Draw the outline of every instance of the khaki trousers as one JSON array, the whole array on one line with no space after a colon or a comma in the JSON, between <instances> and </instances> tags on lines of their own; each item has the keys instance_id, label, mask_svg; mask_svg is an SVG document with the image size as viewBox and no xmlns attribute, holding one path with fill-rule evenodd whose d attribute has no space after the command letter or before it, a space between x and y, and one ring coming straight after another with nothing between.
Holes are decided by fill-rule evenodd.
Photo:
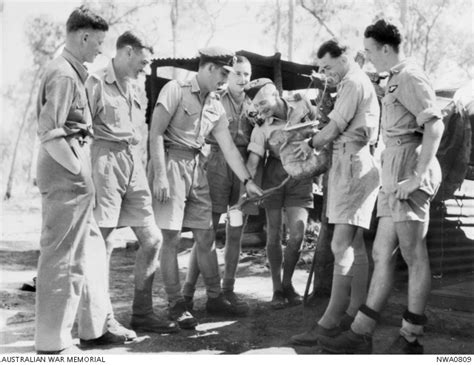
<instances>
[{"instance_id":1,"label":"khaki trousers","mask_svg":"<svg viewBox=\"0 0 474 365\"><path fill-rule=\"evenodd\" d=\"M75 138L69 140L71 147L81 162L81 171L76 176L64 168L53 159L42 146L38 158L37 181L42 197L42 227L40 243L40 255L38 265L36 303L36 323L35 342L37 351L54 351L63 349L72 345L71 331L77 314L79 338L90 339L99 337L106 331L107 299L105 246L92 212L95 193L91 175L91 165L89 147L87 143L81 146Z\"/></svg>"}]
</instances>

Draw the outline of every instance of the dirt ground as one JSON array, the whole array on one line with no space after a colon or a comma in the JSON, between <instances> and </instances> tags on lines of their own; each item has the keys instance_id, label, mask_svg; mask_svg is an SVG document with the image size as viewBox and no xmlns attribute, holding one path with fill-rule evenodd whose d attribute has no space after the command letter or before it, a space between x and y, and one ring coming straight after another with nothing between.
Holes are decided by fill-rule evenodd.
<instances>
[{"instance_id":1,"label":"dirt ground","mask_svg":"<svg viewBox=\"0 0 474 365\"><path fill-rule=\"evenodd\" d=\"M319 347L293 347L288 344L289 337L308 329L322 314L329 298L321 298L312 306L300 306L274 311L268 305L272 295L270 273L263 248L245 248L242 254L235 289L250 303L251 311L247 317L229 318L209 316L205 310L205 292L201 279L195 299L195 315L200 323L196 330L184 331L171 335L145 334L139 333L138 341L118 347L85 351L92 354L171 354L190 353L197 354L321 354ZM34 353L34 293L19 290L23 283L31 283L36 271L41 214L39 196L33 192L26 198L13 200L2 204L1 219L0 266L0 353ZM473 313L456 312L429 306L428 313L430 320L425 337L425 354L474 354L473 338L474 318ZM120 230L114 233L118 248L114 251L111 267L111 290L112 300L117 319L127 326L130 320L133 289L133 270L135 250L126 244L134 239L130 230ZM396 288L374 337L374 352L383 353L397 335L400 316L406 302L405 289L402 283ZM305 288L310 264L312 246L308 242L294 276L294 286L302 294ZM159 277L154 286L154 304L156 312L164 315L166 311L165 293ZM188 235L184 235L179 256L180 270L183 281L192 240ZM218 250L219 263L223 264L223 248ZM77 338L74 328L73 335Z\"/></svg>"}]
</instances>

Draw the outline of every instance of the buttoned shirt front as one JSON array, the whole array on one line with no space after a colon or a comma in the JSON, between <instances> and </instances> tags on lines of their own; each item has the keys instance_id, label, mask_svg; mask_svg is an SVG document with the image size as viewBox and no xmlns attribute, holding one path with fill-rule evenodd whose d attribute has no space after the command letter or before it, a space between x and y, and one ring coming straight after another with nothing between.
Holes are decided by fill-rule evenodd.
<instances>
[{"instance_id":1,"label":"buttoned shirt front","mask_svg":"<svg viewBox=\"0 0 474 365\"><path fill-rule=\"evenodd\" d=\"M380 110L375 90L369 78L360 68L357 64L353 63L346 74L342 79L337 88L337 96L333 110L329 113L328 117L337 123L340 134L335 142L348 142L375 143L378 133Z\"/></svg>"},{"instance_id":2,"label":"buttoned shirt front","mask_svg":"<svg viewBox=\"0 0 474 365\"><path fill-rule=\"evenodd\" d=\"M137 131L142 123L146 120L132 82L125 80L127 86L125 91L120 85L117 78L112 60L107 67L99 71L95 77L91 76L87 83L87 87L89 95L93 95L92 100L94 134L96 139L118 142L123 142L134 145L139 143L140 137Z\"/></svg>"},{"instance_id":3,"label":"buttoned shirt front","mask_svg":"<svg viewBox=\"0 0 474 365\"><path fill-rule=\"evenodd\" d=\"M266 150L270 151L272 156L279 158L280 154L279 150L286 137L282 130L287 124L292 125L303 122L314 120L316 116L314 110L311 106L308 100L299 96L298 97L282 98L283 103L284 102L287 109L287 118L284 120L274 117L266 118L264 122L261 126L256 125L253 130L251 135L251 139L248 147L248 151L252 152L263 158Z\"/></svg>"},{"instance_id":4,"label":"buttoned shirt front","mask_svg":"<svg viewBox=\"0 0 474 365\"><path fill-rule=\"evenodd\" d=\"M246 96L241 104L234 100L231 94L227 89L220 94L220 100L225 110L229 125L229 130L236 147L247 147L249 143L253 127L255 124L254 118L251 114L254 110L251 99ZM214 137L211 134L206 140L206 142L211 144L216 145L217 143Z\"/></svg>"},{"instance_id":5,"label":"buttoned shirt front","mask_svg":"<svg viewBox=\"0 0 474 365\"><path fill-rule=\"evenodd\" d=\"M161 104L172 117L164 134L164 139L165 145L178 145L189 148L201 149L205 142L205 138L209 135L216 126L221 124L227 129L228 123L225 111L216 93L211 92L201 98L200 89L196 76L190 80L183 82L172 80L165 85L158 96L157 105Z\"/></svg>"},{"instance_id":6,"label":"buttoned shirt front","mask_svg":"<svg viewBox=\"0 0 474 365\"><path fill-rule=\"evenodd\" d=\"M37 133L39 138L42 143L58 138L80 133L86 133L91 134L91 127L92 123L90 110L85 85L88 75L87 69L74 55L65 48L61 55L52 61L47 67L40 85L36 108L38 120L38 128Z\"/></svg>"},{"instance_id":7,"label":"buttoned shirt front","mask_svg":"<svg viewBox=\"0 0 474 365\"><path fill-rule=\"evenodd\" d=\"M384 98L382 100L382 133L384 141L390 138L418 133L423 133L423 126L427 122L442 118L441 112L437 105L435 93L428 79L422 70L412 61L408 60L404 61L392 68L390 72L390 77L387 84Z\"/></svg>"}]
</instances>

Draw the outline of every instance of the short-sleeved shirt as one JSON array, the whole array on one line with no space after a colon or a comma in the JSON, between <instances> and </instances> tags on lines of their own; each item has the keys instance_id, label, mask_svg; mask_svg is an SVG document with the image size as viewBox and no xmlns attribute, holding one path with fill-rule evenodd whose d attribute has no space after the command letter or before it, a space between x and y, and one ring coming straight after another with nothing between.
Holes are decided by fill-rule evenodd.
<instances>
[{"instance_id":1,"label":"short-sleeved shirt","mask_svg":"<svg viewBox=\"0 0 474 365\"><path fill-rule=\"evenodd\" d=\"M47 66L44 76L40 85L36 108L38 120L38 128L37 133L39 138L42 143L58 138L80 133L85 133L92 134L92 123L90 110L85 85L88 75L87 68L65 48L61 55L55 59Z\"/></svg>"},{"instance_id":2,"label":"short-sleeved shirt","mask_svg":"<svg viewBox=\"0 0 474 365\"><path fill-rule=\"evenodd\" d=\"M214 92L209 93L202 99L199 86L196 76L190 80L183 82L172 80L165 85L158 96L157 105L161 104L172 117L164 134L164 139L165 145L177 145L188 148L201 149L205 142L205 139L218 124L222 124L227 129L228 123L225 111L220 101L220 97Z\"/></svg>"},{"instance_id":3,"label":"short-sleeved shirt","mask_svg":"<svg viewBox=\"0 0 474 365\"><path fill-rule=\"evenodd\" d=\"M346 142L375 143L377 138L380 114L380 110L375 90L368 76L362 71L358 65L354 63L350 67L348 71L341 81L337 88L337 96L334 108L330 113L328 117L335 122L339 130L340 134L335 142Z\"/></svg>"},{"instance_id":4,"label":"short-sleeved shirt","mask_svg":"<svg viewBox=\"0 0 474 365\"><path fill-rule=\"evenodd\" d=\"M124 90L118 83L112 60L107 67L97 72L97 74L91 76L87 82L87 87L92 99L93 125L94 134L96 139L118 142L125 142L132 145L138 144L141 139L137 131L144 122L144 115L138 98L134 88L131 82L127 81L127 90Z\"/></svg>"},{"instance_id":5,"label":"short-sleeved shirt","mask_svg":"<svg viewBox=\"0 0 474 365\"><path fill-rule=\"evenodd\" d=\"M385 96L382 101L383 106L382 121L381 126L383 138L385 142L389 138L418 133L423 133L423 125L427 122L442 118L442 114L436 103L436 96L430 82L422 70L412 60L404 60L390 70L390 77L387 84Z\"/></svg>"},{"instance_id":6,"label":"short-sleeved shirt","mask_svg":"<svg viewBox=\"0 0 474 365\"><path fill-rule=\"evenodd\" d=\"M251 99L246 96L241 104L234 100L231 94L228 90L226 90L220 94L220 100L225 110L229 124L229 130L236 147L246 147L249 143L252 130L255 123L254 119L250 114L254 110ZM205 142L213 145L217 145L217 142L213 136L209 135Z\"/></svg>"},{"instance_id":7,"label":"short-sleeved shirt","mask_svg":"<svg viewBox=\"0 0 474 365\"><path fill-rule=\"evenodd\" d=\"M264 157L266 150L269 150L272 156L276 158L280 158L280 154L279 149L283 141L282 129L288 124L291 125L302 122L314 120L315 116L315 111L307 99L298 95L290 98L281 98L287 107L287 119L283 120L273 117L266 118L264 122L259 126L255 126L252 132L250 142L248 146L248 151L256 154L261 157Z\"/></svg>"}]
</instances>

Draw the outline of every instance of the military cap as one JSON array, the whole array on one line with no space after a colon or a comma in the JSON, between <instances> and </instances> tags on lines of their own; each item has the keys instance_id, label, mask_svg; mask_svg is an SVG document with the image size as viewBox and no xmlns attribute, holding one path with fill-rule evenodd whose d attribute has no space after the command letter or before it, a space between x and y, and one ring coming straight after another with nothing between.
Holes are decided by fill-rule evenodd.
<instances>
[{"instance_id":1,"label":"military cap","mask_svg":"<svg viewBox=\"0 0 474 365\"><path fill-rule=\"evenodd\" d=\"M267 78L261 78L250 81L246 86L245 85L244 91L247 96L252 100L253 100L256 95L261 88L268 84L274 84L272 80Z\"/></svg>"},{"instance_id":2,"label":"military cap","mask_svg":"<svg viewBox=\"0 0 474 365\"><path fill-rule=\"evenodd\" d=\"M219 65L223 67L227 70L231 72L235 72L232 66L233 66L235 59L235 53L229 50L222 47L212 46L214 47L209 47L203 48L198 50L201 59Z\"/></svg>"}]
</instances>

